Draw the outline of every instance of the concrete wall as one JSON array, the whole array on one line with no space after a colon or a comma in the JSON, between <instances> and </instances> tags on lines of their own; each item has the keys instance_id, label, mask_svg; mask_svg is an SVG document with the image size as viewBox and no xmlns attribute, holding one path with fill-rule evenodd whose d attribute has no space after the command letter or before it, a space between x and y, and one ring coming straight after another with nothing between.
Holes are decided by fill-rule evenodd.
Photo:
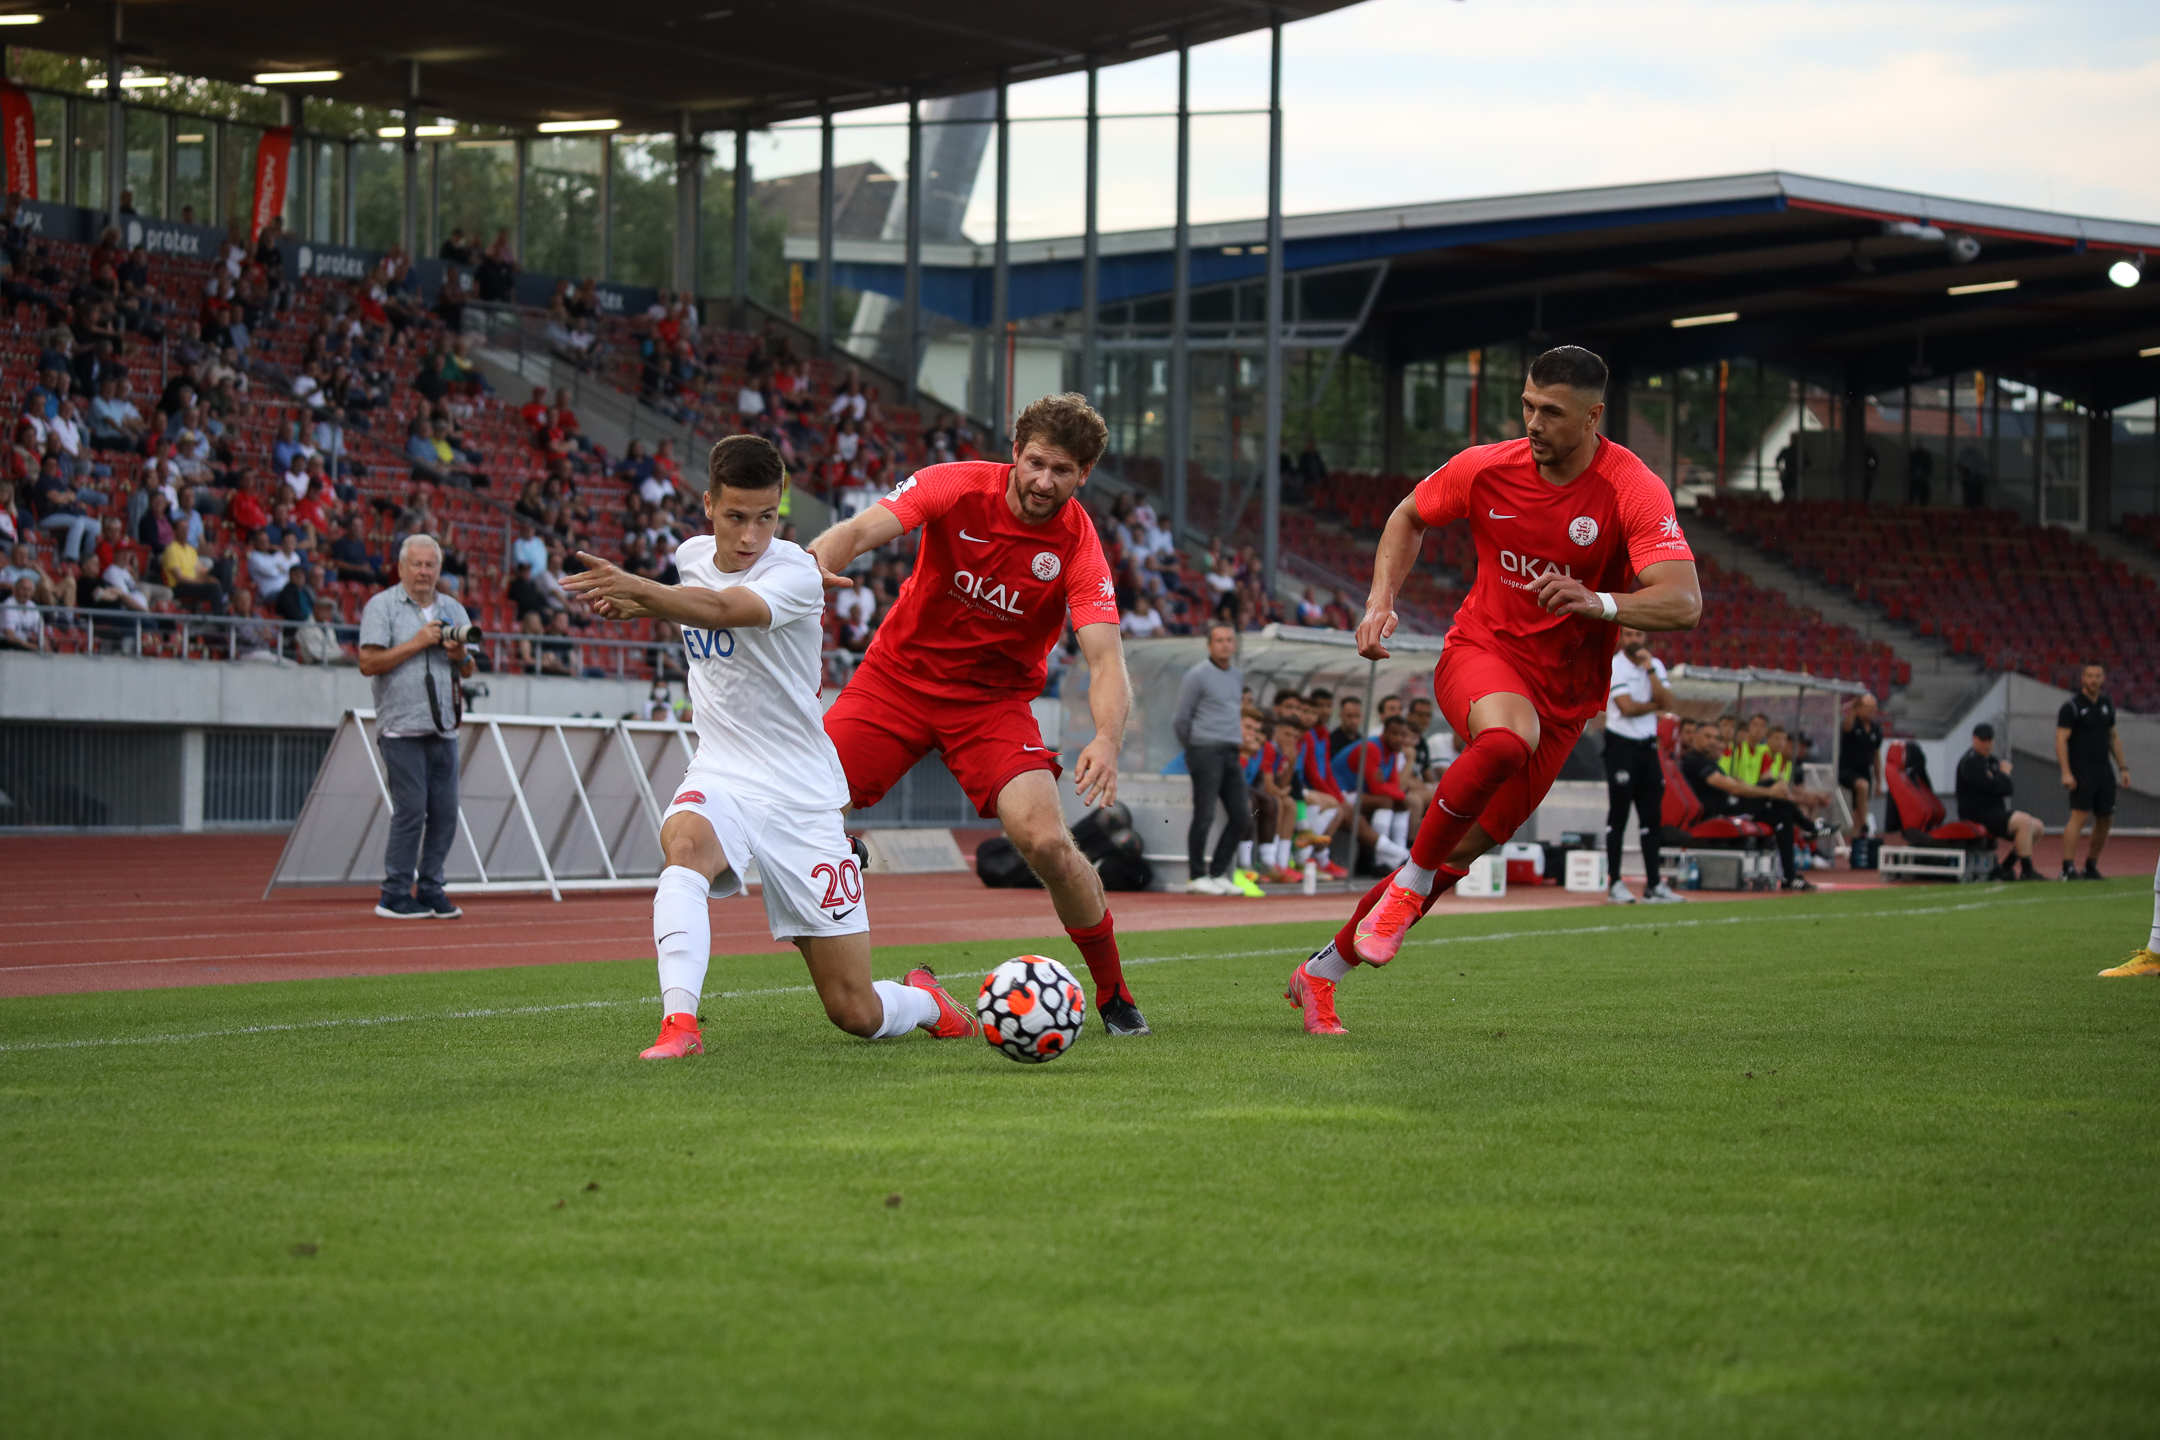
<instances>
[{"instance_id":1,"label":"concrete wall","mask_svg":"<svg viewBox=\"0 0 2160 1440\"><path fill-rule=\"evenodd\" d=\"M178 727L331 728L347 709L372 707L372 685L353 668L305 666L284 662L185 662L127 657L0 652L0 720L117 723ZM647 682L490 674L481 677L491 693L473 703L474 713L619 716L635 709L648 691Z\"/></svg>"}]
</instances>

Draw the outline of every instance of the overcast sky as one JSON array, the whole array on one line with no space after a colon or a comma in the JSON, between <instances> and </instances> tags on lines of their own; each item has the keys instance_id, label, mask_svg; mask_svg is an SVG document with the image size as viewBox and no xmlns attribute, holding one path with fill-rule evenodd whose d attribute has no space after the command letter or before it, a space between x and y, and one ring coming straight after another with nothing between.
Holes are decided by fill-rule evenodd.
<instances>
[{"instance_id":1,"label":"overcast sky","mask_svg":"<svg viewBox=\"0 0 2160 1440\"><path fill-rule=\"evenodd\" d=\"M2131 219L2160 220L2160 0L1480 0L1371 0L1286 27L1286 205L1291 213L1776 169L1957 197ZM1015 87L1012 228L1016 239L1079 232L1084 128L1070 119L1084 108L1084 80L1067 75ZM1173 124L1165 118L1104 120L1101 222L1109 230L1168 224L1173 212ZM1265 120L1251 115L1195 120L1192 214L1201 223L1264 212ZM1263 32L1195 50L1192 99L1196 110L1265 106L1267 41ZM1165 111L1175 105L1175 57L1163 56L1102 71L1104 113ZM903 107L843 117L838 160L876 159L896 174L905 170L905 127ZM753 163L766 176L815 167L815 133L785 128L759 137ZM992 235L992 167L985 163L968 219L970 235Z\"/></svg>"}]
</instances>

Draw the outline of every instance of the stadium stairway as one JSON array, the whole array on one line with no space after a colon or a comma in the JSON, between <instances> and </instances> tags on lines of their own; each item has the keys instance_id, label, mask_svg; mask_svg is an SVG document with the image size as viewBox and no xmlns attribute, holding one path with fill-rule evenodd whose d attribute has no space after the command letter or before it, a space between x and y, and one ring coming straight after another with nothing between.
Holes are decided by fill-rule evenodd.
<instances>
[{"instance_id":1,"label":"stadium stairway","mask_svg":"<svg viewBox=\"0 0 2160 1440\"><path fill-rule=\"evenodd\" d=\"M1815 610L1831 622L1847 626L1870 639L1887 642L1910 667L1911 681L1893 692L1889 706L1898 730L1928 739L1941 738L1994 682L1977 662L1951 653L1943 640L1920 637L1909 630L1890 625L1850 596L1772 558L1718 525L1699 509L1686 519L1687 538L1697 554L1750 577L1757 586L1782 592L1794 603Z\"/></svg>"}]
</instances>

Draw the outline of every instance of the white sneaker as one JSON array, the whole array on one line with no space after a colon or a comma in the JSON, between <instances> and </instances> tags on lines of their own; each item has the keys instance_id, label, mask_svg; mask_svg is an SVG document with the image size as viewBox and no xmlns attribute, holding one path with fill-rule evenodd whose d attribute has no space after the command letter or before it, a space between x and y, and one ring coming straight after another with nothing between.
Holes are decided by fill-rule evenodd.
<instances>
[{"instance_id":1,"label":"white sneaker","mask_svg":"<svg viewBox=\"0 0 2160 1440\"><path fill-rule=\"evenodd\" d=\"M1646 891L1642 899L1648 903L1664 904L1673 903L1686 903L1685 897L1674 891L1666 880L1661 879L1656 886Z\"/></svg>"},{"instance_id":2,"label":"white sneaker","mask_svg":"<svg viewBox=\"0 0 2160 1440\"><path fill-rule=\"evenodd\" d=\"M1628 888L1623 880L1615 880L1608 892L1608 903L1619 904L1632 904L1637 902L1637 898Z\"/></svg>"},{"instance_id":3,"label":"white sneaker","mask_svg":"<svg viewBox=\"0 0 2160 1440\"><path fill-rule=\"evenodd\" d=\"M1219 896L1239 893L1233 885L1209 876L1200 876L1188 881L1186 888L1187 893L1203 895Z\"/></svg>"}]
</instances>

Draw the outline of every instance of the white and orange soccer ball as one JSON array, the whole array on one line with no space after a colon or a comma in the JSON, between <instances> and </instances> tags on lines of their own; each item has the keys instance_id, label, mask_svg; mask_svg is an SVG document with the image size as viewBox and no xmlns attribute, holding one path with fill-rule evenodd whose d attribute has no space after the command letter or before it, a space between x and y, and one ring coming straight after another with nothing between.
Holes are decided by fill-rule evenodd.
<instances>
[{"instance_id":1,"label":"white and orange soccer ball","mask_svg":"<svg viewBox=\"0 0 2160 1440\"><path fill-rule=\"evenodd\" d=\"M1085 992L1070 971L1058 961L1038 954L1011 958L986 975L974 1005L986 1041L1016 1062L1042 1064L1066 1052L1081 1036L1086 1010Z\"/></svg>"}]
</instances>

